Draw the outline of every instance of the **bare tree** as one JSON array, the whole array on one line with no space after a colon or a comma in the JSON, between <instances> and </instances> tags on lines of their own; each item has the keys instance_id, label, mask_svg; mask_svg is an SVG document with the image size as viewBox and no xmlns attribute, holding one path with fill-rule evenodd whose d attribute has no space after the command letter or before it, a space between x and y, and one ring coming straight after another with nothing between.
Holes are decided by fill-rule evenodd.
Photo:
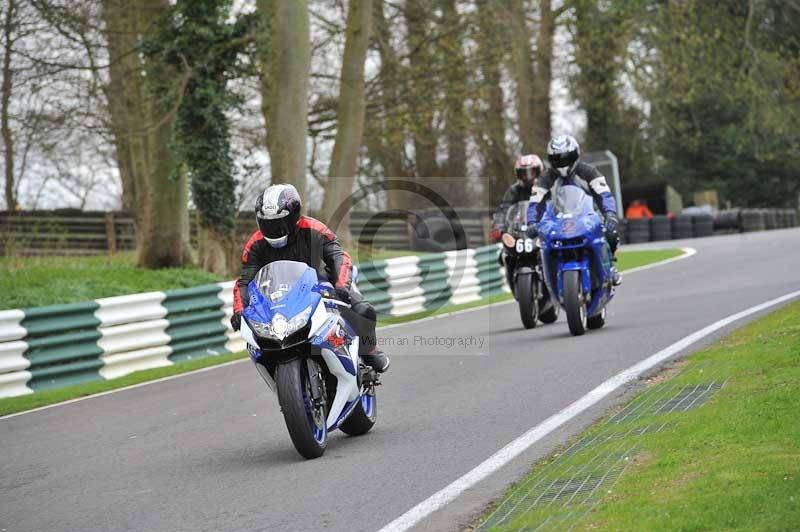
<instances>
[{"instance_id":1,"label":"bare tree","mask_svg":"<svg viewBox=\"0 0 800 532\"><path fill-rule=\"evenodd\" d=\"M488 189L488 197L492 203L498 203L502 196L509 181L513 168L513 163L506 139L505 102L500 65L505 61L504 51L506 47L505 34L500 23L499 5L489 0L478 0L478 25L477 48L478 62L481 74L480 89L482 104L481 122L478 126L477 138L483 161L483 174L486 180L484 184Z\"/></svg>"},{"instance_id":2,"label":"bare tree","mask_svg":"<svg viewBox=\"0 0 800 532\"><path fill-rule=\"evenodd\" d=\"M308 4L307 0L257 0L258 10L264 23L262 35L262 107L267 129L267 144L270 155L273 182L293 183L303 197L305 192L306 172L306 145L308 129L308 91L310 60L310 38Z\"/></svg>"},{"instance_id":3,"label":"bare tree","mask_svg":"<svg viewBox=\"0 0 800 532\"><path fill-rule=\"evenodd\" d=\"M174 116L174 110L166 110L152 98L152 83L169 83L169 79L151 79L156 73L171 79L172 72L167 68L154 68L146 63L140 53L140 38L153 30L158 17L165 13L169 3L159 0L103 0L103 13L106 29L110 62L107 95L120 173L130 195L128 201L134 207L137 233L137 247L140 265L150 268L183 265L190 261L188 222L188 192L185 172L177 166L170 148L170 140ZM182 78L177 76L179 92ZM145 69L151 76L143 75Z\"/></svg>"},{"instance_id":4,"label":"bare tree","mask_svg":"<svg viewBox=\"0 0 800 532\"><path fill-rule=\"evenodd\" d=\"M16 0L8 0L4 14L3 27L3 61L2 68L3 76L0 97L0 129L3 141L5 169L4 173L5 185L5 197L8 210L15 210L17 203L14 182L14 143L10 127L10 105L13 83L13 76L11 66L11 58L13 50L17 5Z\"/></svg>"},{"instance_id":5,"label":"bare tree","mask_svg":"<svg viewBox=\"0 0 800 532\"><path fill-rule=\"evenodd\" d=\"M366 101L365 96L364 67L368 48L372 15L372 0L350 0L348 10L346 36L341 71L339 95L337 110L337 130L322 212L325 220L337 224L334 228L343 244L348 248L351 244L351 237L349 229L349 212L352 201L351 195L363 138ZM341 219L332 220L336 212L342 213Z\"/></svg>"}]
</instances>

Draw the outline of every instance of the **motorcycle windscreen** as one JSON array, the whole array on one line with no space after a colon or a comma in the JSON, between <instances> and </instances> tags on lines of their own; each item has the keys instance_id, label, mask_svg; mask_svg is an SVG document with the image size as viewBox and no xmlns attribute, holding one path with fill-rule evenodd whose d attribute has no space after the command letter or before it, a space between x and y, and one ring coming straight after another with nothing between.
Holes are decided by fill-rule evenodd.
<instances>
[{"instance_id":1,"label":"motorcycle windscreen","mask_svg":"<svg viewBox=\"0 0 800 532\"><path fill-rule=\"evenodd\" d=\"M260 292L273 303L281 302L296 286L301 285L309 289L317 282L316 272L305 263L283 260L273 262L260 269L254 280Z\"/></svg>"},{"instance_id":2,"label":"motorcycle windscreen","mask_svg":"<svg viewBox=\"0 0 800 532\"><path fill-rule=\"evenodd\" d=\"M553 201L554 208L557 213L565 214L578 215L588 211L593 211L593 199L585 193L581 187L573 185L565 185L558 188L555 194Z\"/></svg>"},{"instance_id":3,"label":"motorcycle windscreen","mask_svg":"<svg viewBox=\"0 0 800 532\"><path fill-rule=\"evenodd\" d=\"M519 231L521 226L525 226L527 223L527 213L529 201L525 200L512 205L508 209L506 213L505 226L512 231Z\"/></svg>"}]
</instances>

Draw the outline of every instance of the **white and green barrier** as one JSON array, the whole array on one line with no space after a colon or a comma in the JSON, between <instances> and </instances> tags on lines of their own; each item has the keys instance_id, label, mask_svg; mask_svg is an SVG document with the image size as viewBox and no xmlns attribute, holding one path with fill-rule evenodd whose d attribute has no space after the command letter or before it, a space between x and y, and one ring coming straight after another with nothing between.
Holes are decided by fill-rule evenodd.
<instances>
[{"instance_id":1,"label":"white and green barrier","mask_svg":"<svg viewBox=\"0 0 800 532\"><path fill-rule=\"evenodd\" d=\"M171 365L186 360L242 351L245 343L230 328L233 281L164 292L151 292L99 299L92 301L35 308L0 311L0 398L33 393L40 390L120 377L139 370ZM368 263L360 267L359 287L380 315L401 316L435 309L448 304L458 304L477 300L506 291L503 275L496 261L497 246L486 246L481 248L419 256L401 257Z\"/></svg>"}]
</instances>

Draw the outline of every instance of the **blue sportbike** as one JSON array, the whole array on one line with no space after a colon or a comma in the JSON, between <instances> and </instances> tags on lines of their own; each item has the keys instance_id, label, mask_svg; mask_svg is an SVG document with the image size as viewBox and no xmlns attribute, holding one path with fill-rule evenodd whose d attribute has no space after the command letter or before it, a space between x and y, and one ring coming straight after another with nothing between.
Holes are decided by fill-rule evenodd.
<instances>
[{"instance_id":1,"label":"blue sportbike","mask_svg":"<svg viewBox=\"0 0 800 532\"><path fill-rule=\"evenodd\" d=\"M593 199L577 185L562 185L557 188L538 226L538 244L541 250L544 279L550 292L565 310L570 332L574 335L583 335L586 329L600 329L605 323L607 305L614 295L613 276L613 261L610 248L605 237L603 221L599 213L595 210Z\"/></svg>"},{"instance_id":2,"label":"blue sportbike","mask_svg":"<svg viewBox=\"0 0 800 532\"><path fill-rule=\"evenodd\" d=\"M304 263L284 260L271 263L262 268L248 286L250 303L242 315L241 333L256 368L271 390L276 393L291 440L299 453L306 458L320 457L326 449L328 432L337 429L351 435L359 435L368 432L376 422L377 410L375 387L380 383L378 374L360 362L358 336L339 310L350 305L330 297L334 289L330 283L318 280L318 272Z\"/></svg>"}]
</instances>

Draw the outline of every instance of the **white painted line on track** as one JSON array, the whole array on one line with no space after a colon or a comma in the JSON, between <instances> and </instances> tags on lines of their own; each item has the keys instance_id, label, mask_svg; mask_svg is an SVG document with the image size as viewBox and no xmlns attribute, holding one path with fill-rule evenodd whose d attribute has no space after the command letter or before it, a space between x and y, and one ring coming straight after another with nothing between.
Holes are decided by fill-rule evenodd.
<instances>
[{"instance_id":1,"label":"white painted line on track","mask_svg":"<svg viewBox=\"0 0 800 532\"><path fill-rule=\"evenodd\" d=\"M656 366L674 356L702 339L739 320L791 300L800 296L800 291L795 291L744 310L717 321L685 337L607 380L559 412L553 415L515 439L470 471L382 528L379 532L404 532L412 528L422 520L451 502L462 493L501 468L553 431L605 398L623 385L632 381Z\"/></svg>"},{"instance_id":2,"label":"white painted line on track","mask_svg":"<svg viewBox=\"0 0 800 532\"><path fill-rule=\"evenodd\" d=\"M15 413L0 416L0 421L19 416L70 404L159 383L178 379L249 361L249 356L245 358L174 375L102 392L76 398ZM493 307L515 303L513 299L506 301L499 302L427 317L401 323L378 327L378 331L439 319L450 317L461 314L483 310ZM683 259L688 258L697 253L695 248L679 248L685 253L679 256L624 271L625 275L674 262Z\"/></svg>"},{"instance_id":3,"label":"white painted line on track","mask_svg":"<svg viewBox=\"0 0 800 532\"><path fill-rule=\"evenodd\" d=\"M696 249L688 247L679 248L683 251L683 254L669 259L629 269L623 271L623 277L632 273L642 271L661 266L691 257L697 253ZM653 251L657 251L657 249L653 249Z\"/></svg>"}]
</instances>

